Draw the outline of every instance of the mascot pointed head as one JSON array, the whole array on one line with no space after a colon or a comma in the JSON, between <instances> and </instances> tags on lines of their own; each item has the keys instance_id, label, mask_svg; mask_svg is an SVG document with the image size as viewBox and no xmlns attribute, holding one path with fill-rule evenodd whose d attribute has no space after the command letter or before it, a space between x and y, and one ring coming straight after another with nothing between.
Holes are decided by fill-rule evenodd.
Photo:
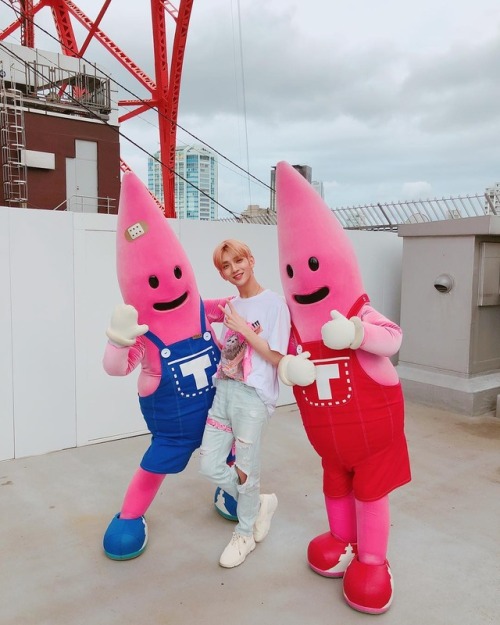
<instances>
[{"instance_id":1,"label":"mascot pointed head","mask_svg":"<svg viewBox=\"0 0 500 625\"><path fill-rule=\"evenodd\" d=\"M199 328L200 297L191 265L175 233L145 186L134 173L128 171L123 177L121 186L117 227L117 272L119 285L125 303L133 305L138 311L139 323L146 323L157 336L168 343L195 333Z\"/></svg>"},{"instance_id":2,"label":"mascot pointed head","mask_svg":"<svg viewBox=\"0 0 500 625\"><path fill-rule=\"evenodd\" d=\"M339 222L321 197L298 171L287 162L279 162L276 168L276 199L280 272L283 289L293 321L303 341L320 339L320 327L331 319L330 312L335 309L346 316L351 307L364 292L361 276L352 244Z\"/></svg>"}]
</instances>

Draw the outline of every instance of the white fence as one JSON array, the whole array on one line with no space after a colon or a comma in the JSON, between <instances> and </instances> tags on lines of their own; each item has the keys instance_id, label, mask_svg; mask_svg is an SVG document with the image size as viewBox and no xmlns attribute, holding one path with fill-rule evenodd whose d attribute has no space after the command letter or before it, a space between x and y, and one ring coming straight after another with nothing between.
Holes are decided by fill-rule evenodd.
<instances>
[{"instance_id":1,"label":"white fence","mask_svg":"<svg viewBox=\"0 0 500 625\"><path fill-rule=\"evenodd\" d=\"M111 378L104 373L101 362L106 339L105 332L113 308L121 299L115 272L115 238L116 216L0 207L0 327L5 330L0 353L0 460L22 457L144 433L145 429L136 395L136 372L125 378ZM255 253L257 278L266 286L281 292L277 258L276 226L248 224L169 220L193 264L202 298L221 297L233 292L220 278L211 263L212 250L220 240L231 236L246 241ZM366 289L376 307L395 321L399 321L402 239L389 232L350 232L362 269ZM282 387L280 404L294 402L290 389Z\"/></svg>"}]
</instances>

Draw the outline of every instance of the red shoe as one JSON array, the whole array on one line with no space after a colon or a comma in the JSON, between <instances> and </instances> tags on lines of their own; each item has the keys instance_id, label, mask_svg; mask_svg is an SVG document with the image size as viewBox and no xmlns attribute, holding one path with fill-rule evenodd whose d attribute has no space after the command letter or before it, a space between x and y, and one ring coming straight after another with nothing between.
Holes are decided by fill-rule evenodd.
<instances>
[{"instance_id":1,"label":"red shoe","mask_svg":"<svg viewBox=\"0 0 500 625\"><path fill-rule=\"evenodd\" d=\"M349 606L358 611L371 614L380 614L386 612L389 608L391 604L393 595L393 581L388 561L381 565L377 565L361 563L357 557L352 560L345 573L343 581L343 590L345 599Z\"/></svg>"},{"instance_id":2,"label":"red shoe","mask_svg":"<svg viewBox=\"0 0 500 625\"><path fill-rule=\"evenodd\" d=\"M338 539L328 532L314 538L309 544L307 557L310 567L317 573L326 577L339 578L343 576L346 569L357 552L357 543L352 544Z\"/></svg>"}]
</instances>

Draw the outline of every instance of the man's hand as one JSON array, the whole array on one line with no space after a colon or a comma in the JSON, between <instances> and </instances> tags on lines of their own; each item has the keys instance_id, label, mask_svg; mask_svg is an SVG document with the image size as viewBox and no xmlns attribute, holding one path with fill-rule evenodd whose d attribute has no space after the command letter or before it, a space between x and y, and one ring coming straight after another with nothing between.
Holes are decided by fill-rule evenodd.
<instances>
[{"instance_id":1,"label":"man's hand","mask_svg":"<svg viewBox=\"0 0 500 625\"><path fill-rule=\"evenodd\" d=\"M287 355L282 358L278 366L278 374L281 381L288 386L298 385L299 386L307 386L313 383L316 378L315 367L313 362L309 360L310 356L310 352L304 352L297 356Z\"/></svg>"},{"instance_id":2,"label":"man's hand","mask_svg":"<svg viewBox=\"0 0 500 625\"><path fill-rule=\"evenodd\" d=\"M106 333L111 342L120 346L130 346L134 344L137 337L146 333L150 329L146 324L138 325L138 311L131 305L119 304L114 309L109 326Z\"/></svg>"},{"instance_id":3,"label":"man's hand","mask_svg":"<svg viewBox=\"0 0 500 625\"><path fill-rule=\"evenodd\" d=\"M244 336L249 332L249 326L247 322L236 310L230 300L228 300L225 308L219 304L219 308L225 313L223 321L224 325L230 329Z\"/></svg>"}]
</instances>

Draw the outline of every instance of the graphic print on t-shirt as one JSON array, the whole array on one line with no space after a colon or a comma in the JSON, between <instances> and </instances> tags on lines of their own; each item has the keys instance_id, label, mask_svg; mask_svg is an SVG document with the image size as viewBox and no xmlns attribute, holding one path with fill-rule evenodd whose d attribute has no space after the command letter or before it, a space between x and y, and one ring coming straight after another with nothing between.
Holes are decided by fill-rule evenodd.
<instances>
[{"instance_id":1,"label":"graphic print on t-shirt","mask_svg":"<svg viewBox=\"0 0 500 625\"><path fill-rule=\"evenodd\" d=\"M251 360L252 348L246 341L242 335L229 329L224 337L224 344L221 351L221 358L218 377L223 378L230 378L239 381L245 381L251 369ZM257 334L262 331L260 323L257 321L250 325Z\"/></svg>"}]
</instances>

